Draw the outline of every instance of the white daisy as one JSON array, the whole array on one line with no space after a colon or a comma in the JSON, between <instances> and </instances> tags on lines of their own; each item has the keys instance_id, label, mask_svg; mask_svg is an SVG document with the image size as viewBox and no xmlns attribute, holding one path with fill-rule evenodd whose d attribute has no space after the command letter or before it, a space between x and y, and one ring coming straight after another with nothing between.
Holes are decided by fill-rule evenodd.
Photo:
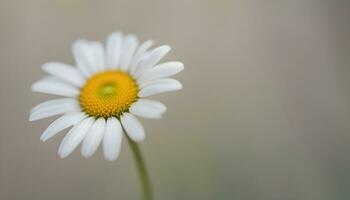
<instances>
[{"instance_id":1,"label":"white daisy","mask_svg":"<svg viewBox=\"0 0 350 200\"><path fill-rule=\"evenodd\" d=\"M58 152L61 158L68 157L81 142L81 153L85 158L93 155L102 141L104 157L108 160L116 160L120 152L123 134L124 130L128 137L135 142L144 141L145 135L143 127L136 116L155 119L160 118L167 108L160 102L146 98L159 93L179 90L183 87L180 82L169 77L183 70L183 63L174 61L157 64L170 51L170 47L166 45L149 50L153 43L152 41L146 41L139 45L138 39L133 34L123 35L119 32L114 32L107 39L105 48L100 42L84 40L78 40L73 43L72 50L76 62L76 66L53 62L44 64L42 68L49 76L32 84L32 91L62 96L62 98L46 101L36 106L31 110L29 120L32 121L63 114L51 124L42 134L41 140L46 141L63 130L72 126L60 144Z\"/></svg>"}]
</instances>

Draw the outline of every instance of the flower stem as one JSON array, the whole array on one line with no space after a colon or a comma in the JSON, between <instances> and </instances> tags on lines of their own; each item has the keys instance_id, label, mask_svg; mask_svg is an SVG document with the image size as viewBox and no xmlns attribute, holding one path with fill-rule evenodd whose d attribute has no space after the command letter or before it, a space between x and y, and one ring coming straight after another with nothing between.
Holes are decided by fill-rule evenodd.
<instances>
[{"instance_id":1,"label":"flower stem","mask_svg":"<svg viewBox=\"0 0 350 200\"><path fill-rule=\"evenodd\" d=\"M143 192L143 199L146 200L152 200L153 198L152 188L148 173L147 172L144 160L143 158L139 147L138 144L133 141L128 137L127 138L128 142L134 155L134 157L138 170L141 183Z\"/></svg>"}]
</instances>

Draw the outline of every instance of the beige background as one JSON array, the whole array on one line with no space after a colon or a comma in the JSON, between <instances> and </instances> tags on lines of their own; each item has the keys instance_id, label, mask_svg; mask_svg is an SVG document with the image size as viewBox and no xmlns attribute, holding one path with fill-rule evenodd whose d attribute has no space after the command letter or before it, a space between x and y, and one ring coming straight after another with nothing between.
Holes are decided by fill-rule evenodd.
<instances>
[{"instance_id":1,"label":"beige background","mask_svg":"<svg viewBox=\"0 0 350 200\"><path fill-rule=\"evenodd\" d=\"M28 123L28 113L31 107L52 96L29 92L31 83L43 76L40 66L47 61L57 61L73 63L70 47L73 40L80 37L102 40L113 30L136 33L142 40L153 38L158 44L169 43L173 48L166 60L182 60L186 65L185 71L176 77L184 83L184 88L181 92L164 94L157 97L168 105L168 111L162 120L142 120L148 134L141 146L151 173L157 199L172 200L184 199L295 200L345 200L350 198L350 102L349 77L350 73L349 2L344 0L327 1L309 0L270 1L248 0L173 0L130 1L54 0L50 1L30 0L24 1L0 0L0 89L0 199L9 200L23 199L27 200L126 199L140 199L140 190L131 152L124 140L121 157L115 162L105 161L100 151L91 159L83 159L77 151L65 160L60 159L56 153L63 133L44 144L38 140L40 135L54 118Z\"/></svg>"}]
</instances>

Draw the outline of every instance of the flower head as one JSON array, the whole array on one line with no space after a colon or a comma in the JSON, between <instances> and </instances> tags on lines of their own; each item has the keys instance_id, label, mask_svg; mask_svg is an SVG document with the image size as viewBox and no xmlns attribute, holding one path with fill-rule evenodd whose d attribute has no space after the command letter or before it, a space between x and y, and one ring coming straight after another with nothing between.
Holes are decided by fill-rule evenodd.
<instances>
[{"instance_id":1,"label":"flower head","mask_svg":"<svg viewBox=\"0 0 350 200\"><path fill-rule=\"evenodd\" d=\"M182 89L181 83L174 79L167 78L183 70L183 63L174 61L157 64L170 51L170 47L166 45L149 50L154 42L146 41L139 45L138 39L133 34L125 35L119 32L114 32L107 39L105 48L100 42L84 40L78 40L73 43L72 48L76 66L53 62L44 64L42 68L49 76L32 84L32 91L62 96L62 98L46 101L36 106L31 110L29 120L33 121L57 115L63 115L49 125L42 135L40 140L45 141L65 129L72 127L65 136L59 147L58 154L63 158L72 153L81 142L81 152L84 157L91 157L102 142L104 157L109 160L115 160L120 153L123 134L125 132L129 138L135 142L139 142L145 139L144 129L136 116L153 119L160 118L167 108L161 103L147 98L155 94Z\"/></svg>"}]
</instances>

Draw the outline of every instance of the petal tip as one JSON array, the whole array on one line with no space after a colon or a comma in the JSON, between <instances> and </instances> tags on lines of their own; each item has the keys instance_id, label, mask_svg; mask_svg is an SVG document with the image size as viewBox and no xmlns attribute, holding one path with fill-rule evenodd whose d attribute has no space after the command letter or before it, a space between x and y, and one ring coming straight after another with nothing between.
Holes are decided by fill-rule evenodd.
<instances>
[{"instance_id":1,"label":"petal tip","mask_svg":"<svg viewBox=\"0 0 350 200\"><path fill-rule=\"evenodd\" d=\"M42 135L40 138L40 141L45 142L48 140Z\"/></svg>"},{"instance_id":2,"label":"petal tip","mask_svg":"<svg viewBox=\"0 0 350 200\"><path fill-rule=\"evenodd\" d=\"M104 157L106 160L111 162L117 160L118 156L113 156L105 155Z\"/></svg>"},{"instance_id":3,"label":"petal tip","mask_svg":"<svg viewBox=\"0 0 350 200\"><path fill-rule=\"evenodd\" d=\"M131 138L133 141L139 143L145 140L145 136L143 135L144 136L135 137Z\"/></svg>"},{"instance_id":4,"label":"petal tip","mask_svg":"<svg viewBox=\"0 0 350 200\"><path fill-rule=\"evenodd\" d=\"M69 155L59 151L58 154L61 159L63 159L67 157Z\"/></svg>"},{"instance_id":5,"label":"petal tip","mask_svg":"<svg viewBox=\"0 0 350 200\"><path fill-rule=\"evenodd\" d=\"M181 62L179 62L179 72L184 70L184 64Z\"/></svg>"},{"instance_id":6,"label":"petal tip","mask_svg":"<svg viewBox=\"0 0 350 200\"><path fill-rule=\"evenodd\" d=\"M32 115L30 115L29 120L31 122L38 120L37 117L36 117Z\"/></svg>"},{"instance_id":7,"label":"petal tip","mask_svg":"<svg viewBox=\"0 0 350 200\"><path fill-rule=\"evenodd\" d=\"M171 49L172 48L168 45L165 45L161 46L161 47L165 53L166 55Z\"/></svg>"},{"instance_id":8,"label":"petal tip","mask_svg":"<svg viewBox=\"0 0 350 200\"><path fill-rule=\"evenodd\" d=\"M87 151L82 149L81 151L81 155L85 158L89 158L94 154L91 154L91 153Z\"/></svg>"}]
</instances>

